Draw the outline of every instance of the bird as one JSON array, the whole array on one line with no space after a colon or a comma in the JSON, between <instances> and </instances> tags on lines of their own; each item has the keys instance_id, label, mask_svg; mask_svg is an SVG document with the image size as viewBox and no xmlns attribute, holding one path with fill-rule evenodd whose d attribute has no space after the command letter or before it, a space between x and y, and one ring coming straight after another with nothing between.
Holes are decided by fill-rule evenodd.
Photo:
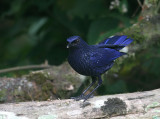
<instances>
[{"instance_id":1,"label":"bird","mask_svg":"<svg viewBox=\"0 0 160 119\"><path fill-rule=\"evenodd\" d=\"M99 43L95 45L89 45L79 36L72 36L68 38L67 39L67 43L68 41L67 47L69 50L68 58L68 62L73 69L78 73L82 75L89 76L91 77L92 81L92 83L84 90L80 96L75 97L71 97L71 99L73 99L77 101L82 100L84 100L84 102L90 98L93 97L93 93L102 85L102 80L101 75L103 74L110 69L113 65L116 59L126 54L127 53L121 52L120 51L121 49L130 44L133 40L134 39L129 38L128 39L126 35L115 35L115 36L107 38ZM85 93L97 82L98 82L95 88L88 94Z\"/></svg>"}]
</instances>

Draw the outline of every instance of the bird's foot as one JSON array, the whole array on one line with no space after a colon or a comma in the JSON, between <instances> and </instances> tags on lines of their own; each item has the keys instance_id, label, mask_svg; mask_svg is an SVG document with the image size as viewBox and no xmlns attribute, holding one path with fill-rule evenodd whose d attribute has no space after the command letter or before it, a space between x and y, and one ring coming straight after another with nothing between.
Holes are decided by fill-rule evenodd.
<instances>
[{"instance_id":1,"label":"bird's foot","mask_svg":"<svg viewBox=\"0 0 160 119\"><path fill-rule=\"evenodd\" d=\"M75 100L76 101L80 101L78 100L84 99L85 95L84 94L80 94L82 95L76 97L72 97L70 98Z\"/></svg>"},{"instance_id":2,"label":"bird's foot","mask_svg":"<svg viewBox=\"0 0 160 119\"><path fill-rule=\"evenodd\" d=\"M75 97L71 97L71 99L75 99L73 100L78 101L84 99L84 103L87 99L92 98L93 98L93 95L86 95L86 97L83 93L82 95Z\"/></svg>"},{"instance_id":3,"label":"bird's foot","mask_svg":"<svg viewBox=\"0 0 160 119\"><path fill-rule=\"evenodd\" d=\"M83 100L84 98L84 103L87 99L92 98L93 98L93 94L91 95L87 94L89 95L84 96Z\"/></svg>"}]
</instances>

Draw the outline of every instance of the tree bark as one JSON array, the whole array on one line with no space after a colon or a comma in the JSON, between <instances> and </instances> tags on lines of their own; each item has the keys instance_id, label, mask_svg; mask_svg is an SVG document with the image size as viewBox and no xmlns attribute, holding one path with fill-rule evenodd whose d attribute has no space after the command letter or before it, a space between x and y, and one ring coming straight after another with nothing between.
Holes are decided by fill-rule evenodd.
<instances>
[{"instance_id":1,"label":"tree bark","mask_svg":"<svg viewBox=\"0 0 160 119\"><path fill-rule=\"evenodd\" d=\"M50 101L36 102L38 101L32 102L31 102L9 103L7 104L0 104L0 118L3 119L9 119L15 117L13 118L20 119L69 119L73 119L94 118L100 118L121 119L159 119L160 117L160 89L156 89L156 90L140 92L131 93L101 96L97 96L86 101L87 102L79 101L75 101L70 99L64 100L56 100Z\"/></svg>"}]
</instances>

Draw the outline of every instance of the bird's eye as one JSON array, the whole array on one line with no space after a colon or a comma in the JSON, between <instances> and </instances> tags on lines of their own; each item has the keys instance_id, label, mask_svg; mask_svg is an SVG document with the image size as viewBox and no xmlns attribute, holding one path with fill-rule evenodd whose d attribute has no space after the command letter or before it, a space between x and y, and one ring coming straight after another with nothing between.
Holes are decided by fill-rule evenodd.
<instances>
[{"instance_id":1,"label":"bird's eye","mask_svg":"<svg viewBox=\"0 0 160 119\"><path fill-rule=\"evenodd\" d=\"M75 40L71 43L73 44L77 44L79 41L79 39Z\"/></svg>"}]
</instances>

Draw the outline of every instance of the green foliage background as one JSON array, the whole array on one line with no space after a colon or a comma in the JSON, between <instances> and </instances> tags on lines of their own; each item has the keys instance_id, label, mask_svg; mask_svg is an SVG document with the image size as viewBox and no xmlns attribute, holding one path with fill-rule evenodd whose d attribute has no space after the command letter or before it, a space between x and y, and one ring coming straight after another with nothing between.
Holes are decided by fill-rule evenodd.
<instances>
[{"instance_id":1,"label":"green foliage background","mask_svg":"<svg viewBox=\"0 0 160 119\"><path fill-rule=\"evenodd\" d=\"M119 6L112 10L108 9L111 5L112 0L46 0L42 0L40 1L36 0L32 1L26 0L12 0L14 1L6 0L2 0L0 3L0 49L0 68L10 67L19 65L32 64L38 64L44 62L44 60L48 60L50 64L58 65L65 61L67 56L66 44L66 40L69 36L76 35L80 36L90 44L94 44L99 41L104 39L104 38L114 34L119 31L131 25L136 20L136 16L132 17L134 13L138 7L138 3L133 0L122 0ZM124 14L122 6L124 6L128 11ZM138 15L138 13L135 14Z\"/></svg>"}]
</instances>

